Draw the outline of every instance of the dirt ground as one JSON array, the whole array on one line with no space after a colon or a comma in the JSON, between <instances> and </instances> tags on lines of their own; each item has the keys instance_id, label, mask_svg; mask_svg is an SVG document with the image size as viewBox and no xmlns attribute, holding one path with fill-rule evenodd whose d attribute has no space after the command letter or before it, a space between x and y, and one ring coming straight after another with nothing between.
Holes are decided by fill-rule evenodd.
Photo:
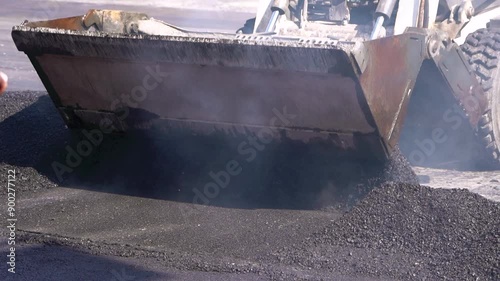
<instances>
[{"instance_id":1,"label":"dirt ground","mask_svg":"<svg viewBox=\"0 0 500 281\"><path fill-rule=\"evenodd\" d=\"M497 171L461 171L441 169L434 169L422 167L414 167L415 172L419 175L421 184L428 185L435 188L452 189L466 189L472 192L477 193L491 200L499 202L500 200L500 173Z\"/></svg>"}]
</instances>

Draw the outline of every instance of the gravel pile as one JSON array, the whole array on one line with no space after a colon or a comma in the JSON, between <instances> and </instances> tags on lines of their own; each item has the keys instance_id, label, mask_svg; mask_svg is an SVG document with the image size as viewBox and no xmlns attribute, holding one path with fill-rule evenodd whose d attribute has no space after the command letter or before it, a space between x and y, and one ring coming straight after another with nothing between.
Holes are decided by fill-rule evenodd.
<instances>
[{"instance_id":1,"label":"gravel pile","mask_svg":"<svg viewBox=\"0 0 500 281\"><path fill-rule=\"evenodd\" d=\"M6 180L8 170L16 169L16 190L34 190L42 188L49 188L57 185L57 181L53 177L54 173L50 169L52 161L56 159L56 150L63 151L65 142L68 141L69 133L66 129L59 115L45 92L6 92L0 98L0 179ZM5 189L1 189L0 193L5 193Z\"/></svg>"},{"instance_id":2,"label":"gravel pile","mask_svg":"<svg viewBox=\"0 0 500 281\"><path fill-rule=\"evenodd\" d=\"M349 274L399 280L500 280L500 204L464 190L444 190L415 185L390 184L374 190L348 213L321 231L316 233L301 244L281 251L275 255L282 262L288 264L298 264L306 268L327 270Z\"/></svg>"}]
</instances>

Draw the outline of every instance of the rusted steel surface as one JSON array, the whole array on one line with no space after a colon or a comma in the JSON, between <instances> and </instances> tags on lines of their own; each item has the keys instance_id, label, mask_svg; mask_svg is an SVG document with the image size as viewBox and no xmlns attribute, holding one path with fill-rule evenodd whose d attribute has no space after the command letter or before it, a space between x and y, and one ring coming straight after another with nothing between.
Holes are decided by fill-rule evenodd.
<instances>
[{"instance_id":1,"label":"rusted steel surface","mask_svg":"<svg viewBox=\"0 0 500 281\"><path fill-rule=\"evenodd\" d=\"M77 31L82 31L87 29L83 24L82 20L82 16L73 16L75 17L71 17L51 20L46 21L30 22L25 23L25 27L36 28L38 27L51 28L68 30Z\"/></svg>"},{"instance_id":2,"label":"rusted steel surface","mask_svg":"<svg viewBox=\"0 0 500 281\"><path fill-rule=\"evenodd\" d=\"M137 21L149 19L149 18L145 13L128 12L113 10L89 10L86 15L83 16L83 22L86 27L89 28L93 26L100 31L112 33L124 33L137 32Z\"/></svg>"},{"instance_id":3,"label":"rusted steel surface","mask_svg":"<svg viewBox=\"0 0 500 281\"><path fill-rule=\"evenodd\" d=\"M397 143L408 105L411 93L416 81L422 63L425 57L425 35L406 33L401 35L365 42L362 51L364 52L365 68L361 74L359 80L370 110L374 119L382 139L386 141L390 149L394 147Z\"/></svg>"},{"instance_id":4,"label":"rusted steel surface","mask_svg":"<svg viewBox=\"0 0 500 281\"><path fill-rule=\"evenodd\" d=\"M95 30L112 33L127 33L136 31L136 22L139 20L145 20L150 18L146 14L142 13L127 12L114 10L99 10L91 9L84 15L45 21L31 22L26 22L23 26L30 28L45 28L58 29L70 31L85 31L94 28Z\"/></svg>"},{"instance_id":5,"label":"rusted steel surface","mask_svg":"<svg viewBox=\"0 0 500 281\"><path fill-rule=\"evenodd\" d=\"M356 82L351 78L336 74L317 74L276 71L254 71L249 69L163 63L141 62L137 61L133 64L123 61L48 55L42 55L37 59L58 95L62 105L69 107L112 112L118 107L116 102L145 110L156 116L167 118L195 120L210 122L244 124L262 126L267 126L273 115L273 109L281 109L285 107L298 116L291 125L295 128L319 131L372 133L376 130L368 122L356 92ZM126 102L132 95L145 96L140 102ZM63 76L67 79L56 79Z\"/></svg>"}]
</instances>

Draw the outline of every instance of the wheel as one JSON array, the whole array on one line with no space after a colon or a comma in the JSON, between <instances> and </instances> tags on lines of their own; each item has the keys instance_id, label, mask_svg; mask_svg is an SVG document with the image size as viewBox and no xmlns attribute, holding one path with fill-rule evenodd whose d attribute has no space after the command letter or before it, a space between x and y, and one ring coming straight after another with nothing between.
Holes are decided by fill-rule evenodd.
<instances>
[{"instance_id":1,"label":"wheel","mask_svg":"<svg viewBox=\"0 0 500 281\"><path fill-rule=\"evenodd\" d=\"M477 134L483 147L486 149L487 156L492 160L493 165L500 168L500 68L499 64L500 52L500 30L481 29L467 36L466 42L462 46L462 50L468 59L471 66L475 72L477 78L485 93L487 102L487 108L480 119Z\"/></svg>"}]
</instances>

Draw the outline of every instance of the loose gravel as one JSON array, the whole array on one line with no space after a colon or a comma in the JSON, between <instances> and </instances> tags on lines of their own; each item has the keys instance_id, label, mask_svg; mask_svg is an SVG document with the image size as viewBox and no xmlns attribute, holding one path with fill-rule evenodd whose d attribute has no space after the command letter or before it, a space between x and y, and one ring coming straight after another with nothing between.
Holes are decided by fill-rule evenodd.
<instances>
[{"instance_id":1,"label":"loose gravel","mask_svg":"<svg viewBox=\"0 0 500 281\"><path fill-rule=\"evenodd\" d=\"M340 219L313 235L305 241L289 249L284 249L275 254L276 258L286 264L298 264L302 267L369 276L391 278L399 280L500 280L500 204L486 199L466 190L455 190L433 189L425 186L402 184L389 184L373 191Z\"/></svg>"},{"instance_id":2,"label":"loose gravel","mask_svg":"<svg viewBox=\"0 0 500 281\"><path fill-rule=\"evenodd\" d=\"M291 186L279 206L292 209L311 208L311 216L332 216L331 225L310 229L311 234L300 236L293 232L269 234L269 239L292 241L287 248L276 247L269 254L250 257L248 261L233 263L234 259L229 256L214 259L202 254L195 256L191 252L164 253L142 247L107 243L59 236L55 234L20 232L20 242L69 247L96 255L117 255L143 259L152 258L164 265L181 269L220 272L252 272L262 274L277 280L318 280L336 277L340 280L500 280L500 204L464 190L433 189L415 184L416 178L405 159L397 154L386 168L383 177L372 180L363 178L360 196L352 201L356 204L339 218L339 208L324 208L333 202L328 199L339 192L338 187L328 187L329 180L353 171L350 166L342 168L328 161L331 157L307 159L308 166L299 165L308 154L308 149L291 146L297 155L291 162L278 156L288 150L277 148L277 153L262 156L254 165L274 175L269 179L281 178L278 175L291 175L292 167L303 167L300 176L290 176L290 182L273 183L274 191ZM39 92L11 92L0 98L0 172L5 174L7 169L15 168L18 172L19 186L27 191L54 187L58 184L51 170L51 163L64 157L64 147L72 141L72 135L65 127L47 95ZM274 200L267 190L249 189L254 198L247 206L256 208L271 207ZM268 186L267 180L260 184L249 181L253 173L249 165L249 174L241 177L238 187ZM114 143L110 143L118 152L103 152L107 159L116 158L122 162L128 162L116 156L126 157ZM193 175L200 172L178 167L184 177L178 181L190 183L186 175ZM185 159L183 153L166 150L173 164L177 158ZM193 163L206 157L200 153L188 157ZM251 239L230 246L244 247L251 247ZM227 207L234 207L227 204L236 200L222 200L216 204ZM224 211L214 211L214 216L224 217ZM258 205L254 202L267 200L270 205ZM337 176L322 173L327 170L337 172ZM331 165L331 169L313 169L315 164L322 168ZM290 204L298 198L302 200L300 205ZM320 186L322 190L313 189L308 186ZM299 180L305 177L310 180L304 182ZM195 148L187 145L185 151ZM218 162L225 163L227 159L223 158ZM148 259L145 264L155 262Z\"/></svg>"},{"instance_id":3,"label":"loose gravel","mask_svg":"<svg viewBox=\"0 0 500 281\"><path fill-rule=\"evenodd\" d=\"M69 133L46 93L25 91L23 92L6 92L0 98L0 173L6 176L7 170L15 169L17 185L19 191L42 189L57 186L57 181L48 177L47 174L54 174L50 170L52 160L56 156L50 151L63 147L68 138ZM40 110L48 107L52 110ZM1 189L0 193L5 193L5 189Z\"/></svg>"}]
</instances>

